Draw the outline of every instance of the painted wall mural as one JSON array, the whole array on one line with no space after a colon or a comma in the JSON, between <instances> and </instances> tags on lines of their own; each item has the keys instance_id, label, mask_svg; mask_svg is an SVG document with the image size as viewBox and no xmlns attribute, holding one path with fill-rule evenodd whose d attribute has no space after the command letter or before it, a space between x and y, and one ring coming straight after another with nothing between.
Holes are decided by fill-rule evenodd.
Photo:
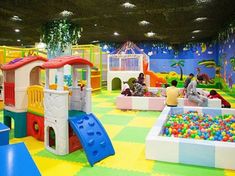
<instances>
[{"instance_id":1,"label":"painted wall mural","mask_svg":"<svg viewBox=\"0 0 235 176\"><path fill-rule=\"evenodd\" d=\"M220 42L218 50L219 56L219 62L221 66L221 71L220 71L222 79L223 84L224 86L224 90L231 94L233 96L235 96L235 35L233 34L227 39L221 42Z\"/></svg>"}]
</instances>

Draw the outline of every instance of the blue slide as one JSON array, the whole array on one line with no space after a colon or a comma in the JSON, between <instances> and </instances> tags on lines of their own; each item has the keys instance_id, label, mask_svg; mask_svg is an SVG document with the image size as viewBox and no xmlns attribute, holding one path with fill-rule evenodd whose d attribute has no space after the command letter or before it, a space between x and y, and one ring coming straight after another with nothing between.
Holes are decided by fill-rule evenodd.
<instances>
[{"instance_id":1,"label":"blue slide","mask_svg":"<svg viewBox=\"0 0 235 176\"><path fill-rule=\"evenodd\" d=\"M90 164L92 166L97 162L111 155L114 155L115 153L114 149L110 140L104 128L97 118L92 114L83 114L79 115L73 116L69 118L69 122L72 128L79 139L82 145L87 157Z\"/></svg>"}]
</instances>

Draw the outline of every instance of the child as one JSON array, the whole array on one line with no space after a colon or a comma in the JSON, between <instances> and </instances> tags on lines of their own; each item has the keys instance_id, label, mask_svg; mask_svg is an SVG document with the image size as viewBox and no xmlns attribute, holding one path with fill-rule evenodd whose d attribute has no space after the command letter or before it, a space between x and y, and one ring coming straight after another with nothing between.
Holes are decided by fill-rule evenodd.
<instances>
[{"instance_id":1,"label":"child","mask_svg":"<svg viewBox=\"0 0 235 176\"><path fill-rule=\"evenodd\" d=\"M122 95L127 96L132 96L132 93L128 84L126 83L124 83L122 92L121 93Z\"/></svg>"},{"instance_id":2,"label":"child","mask_svg":"<svg viewBox=\"0 0 235 176\"><path fill-rule=\"evenodd\" d=\"M166 105L170 107L176 107L178 104L177 98L179 97L179 91L177 87L176 87L178 82L175 80L174 80L171 82L172 86L166 88Z\"/></svg>"},{"instance_id":3,"label":"child","mask_svg":"<svg viewBox=\"0 0 235 176\"><path fill-rule=\"evenodd\" d=\"M211 90L209 96L208 94L208 98L213 99L213 98L217 98L221 100L222 108L231 108L231 106L229 102L224 99L221 95L214 90Z\"/></svg>"}]
</instances>

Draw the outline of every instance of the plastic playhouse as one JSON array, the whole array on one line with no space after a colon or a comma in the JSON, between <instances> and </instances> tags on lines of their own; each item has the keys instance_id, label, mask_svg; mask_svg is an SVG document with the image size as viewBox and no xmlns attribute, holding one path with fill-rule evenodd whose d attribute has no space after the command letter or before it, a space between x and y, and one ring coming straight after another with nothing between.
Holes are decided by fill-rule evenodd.
<instances>
[{"instance_id":1,"label":"plastic playhouse","mask_svg":"<svg viewBox=\"0 0 235 176\"><path fill-rule=\"evenodd\" d=\"M91 112L91 78L90 71L93 64L86 60L76 56L71 56L59 57L49 61L39 56L33 56L29 57L16 59L2 66L4 73L4 123L11 128L11 118L15 123L14 134L17 139L29 135L37 139L45 142L45 148L51 152L58 155L65 155L79 149L83 148L86 153L89 163L92 165L106 157L114 154L114 150L111 142L105 130L102 125L98 120ZM71 88L64 86L64 66L68 64L72 66L72 75L73 83ZM86 86L82 85L78 86L78 69L82 69L86 70ZM50 85L50 76L50 69L57 69L57 84ZM40 84L40 69L45 69L46 75L44 89ZM16 79L20 77L25 79Z\"/></svg>"}]
</instances>

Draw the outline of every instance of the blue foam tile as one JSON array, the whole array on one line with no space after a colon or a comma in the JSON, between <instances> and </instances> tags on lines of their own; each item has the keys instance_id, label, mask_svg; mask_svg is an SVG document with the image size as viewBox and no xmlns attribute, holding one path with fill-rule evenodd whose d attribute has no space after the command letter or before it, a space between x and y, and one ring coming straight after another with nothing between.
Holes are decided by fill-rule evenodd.
<instances>
[{"instance_id":1,"label":"blue foam tile","mask_svg":"<svg viewBox=\"0 0 235 176\"><path fill-rule=\"evenodd\" d=\"M220 115L222 115L222 109L220 108L221 109L211 108L203 108L202 111L204 114L208 114L214 117Z\"/></svg>"},{"instance_id":2,"label":"blue foam tile","mask_svg":"<svg viewBox=\"0 0 235 176\"><path fill-rule=\"evenodd\" d=\"M0 146L0 175L3 176L39 176L41 175L31 156L26 147L24 143L20 143L16 144Z\"/></svg>"},{"instance_id":3,"label":"blue foam tile","mask_svg":"<svg viewBox=\"0 0 235 176\"><path fill-rule=\"evenodd\" d=\"M194 140L190 140L184 139L186 140L181 140L179 146L179 159L180 163L196 165L203 166L211 167L215 167L215 147L214 143L212 143L205 141Z\"/></svg>"}]
</instances>

